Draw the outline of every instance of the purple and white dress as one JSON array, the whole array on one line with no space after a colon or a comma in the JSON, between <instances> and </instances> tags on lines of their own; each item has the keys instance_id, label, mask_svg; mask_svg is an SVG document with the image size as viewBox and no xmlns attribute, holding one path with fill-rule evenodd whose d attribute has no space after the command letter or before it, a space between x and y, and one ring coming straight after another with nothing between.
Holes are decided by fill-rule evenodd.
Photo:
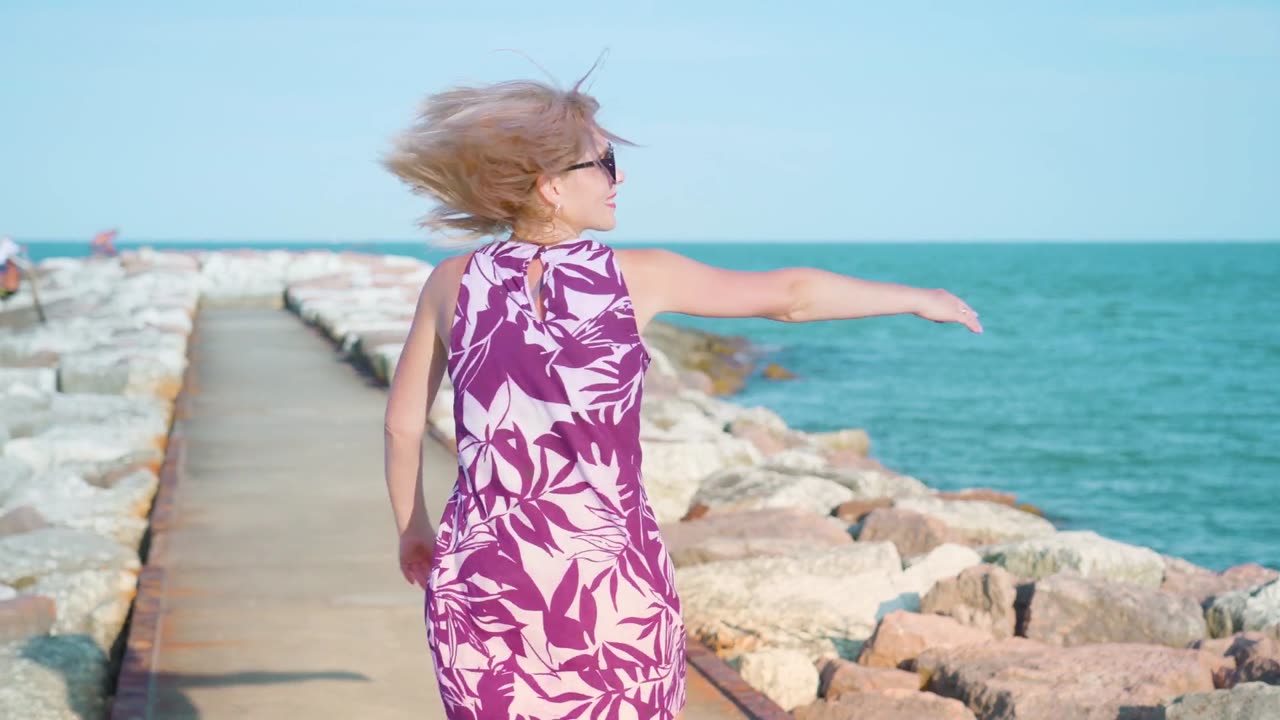
<instances>
[{"instance_id":1,"label":"purple and white dress","mask_svg":"<svg viewBox=\"0 0 1280 720\"><path fill-rule=\"evenodd\" d=\"M507 240L493 241L475 250L464 269L450 336L448 371L454 387L459 473L439 527L424 609L428 638L447 716L453 720L586 718L669 719L685 706L685 630L671 562L641 480L640 410L644 373L651 360L638 334L632 304L612 248L593 239L581 238L543 246ZM528 288L527 269L534 258L541 260L545 317L539 319Z\"/></svg>"}]
</instances>

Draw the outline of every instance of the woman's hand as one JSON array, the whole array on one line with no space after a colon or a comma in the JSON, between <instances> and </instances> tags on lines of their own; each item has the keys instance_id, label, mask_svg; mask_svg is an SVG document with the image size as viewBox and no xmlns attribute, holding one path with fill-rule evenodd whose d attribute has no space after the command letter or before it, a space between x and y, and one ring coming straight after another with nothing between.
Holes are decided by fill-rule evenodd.
<instances>
[{"instance_id":1,"label":"woman's hand","mask_svg":"<svg viewBox=\"0 0 1280 720\"><path fill-rule=\"evenodd\" d=\"M430 571L435 550L435 539L429 531L412 527L400 536L399 557L400 569L408 583L420 585L425 591L428 586L428 576Z\"/></svg>"},{"instance_id":2,"label":"woman's hand","mask_svg":"<svg viewBox=\"0 0 1280 720\"><path fill-rule=\"evenodd\" d=\"M963 324L975 333L982 333L983 329L978 320L978 313L971 308L963 301L944 289L920 289L915 314L919 317L939 323L956 322Z\"/></svg>"}]
</instances>

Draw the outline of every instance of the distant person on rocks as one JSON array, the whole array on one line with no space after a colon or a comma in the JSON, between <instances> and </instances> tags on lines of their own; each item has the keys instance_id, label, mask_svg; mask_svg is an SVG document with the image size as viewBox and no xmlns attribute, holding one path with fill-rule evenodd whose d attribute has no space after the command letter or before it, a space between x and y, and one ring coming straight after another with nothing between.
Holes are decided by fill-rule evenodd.
<instances>
[{"instance_id":1,"label":"distant person on rocks","mask_svg":"<svg viewBox=\"0 0 1280 720\"><path fill-rule=\"evenodd\" d=\"M114 257L118 254L113 242L119 233L115 229L101 232L96 235L91 242L91 257Z\"/></svg>"},{"instance_id":2,"label":"distant person on rocks","mask_svg":"<svg viewBox=\"0 0 1280 720\"><path fill-rule=\"evenodd\" d=\"M21 274L24 270L21 255L21 247L8 236L2 236L0 240L0 300L6 300L19 291L21 283Z\"/></svg>"},{"instance_id":3,"label":"distant person on rocks","mask_svg":"<svg viewBox=\"0 0 1280 720\"><path fill-rule=\"evenodd\" d=\"M615 145L633 145L597 124L598 101L580 89L586 75L567 91L532 80L453 88L428 97L415 124L399 137L384 164L416 192L437 201L422 225L484 243L440 262L426 281L390 388L385 417L385 476L399 540L399 565L405 579L424 588L424 627L448 718L571 717L678 719L686 701L685 629L672 565L641 478L640 409L644 377L651 358L640 335L653 317L664 312L723 318L759 317L794 323L906 313L983 332L975 311L951 292L865 280L805 266L750 272L711 267L668 249L617 249L583 233L612 230L625 172L616 165ZM436 531L423 501L421 451L427 414L446 371L453 384L458 476L428 480L455 483Z\"/></svg>"}]
</instances>

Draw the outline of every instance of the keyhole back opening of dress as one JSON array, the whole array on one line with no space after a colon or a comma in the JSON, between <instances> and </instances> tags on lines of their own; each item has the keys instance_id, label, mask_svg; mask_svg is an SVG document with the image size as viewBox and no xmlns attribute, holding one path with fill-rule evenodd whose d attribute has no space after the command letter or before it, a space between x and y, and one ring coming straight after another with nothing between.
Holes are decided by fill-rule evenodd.
<instances>
[{"instance_id":1,"label":"keyhole back opening of dress","mask_svg":"<svg viewBox=\"0 0 1280 720\"><path fill-rule=\"evenodd\" d=\"M536 318L541 322L545 322L545 308L542 297L545 286L545 267L540 258L536 257L531 260L526 269L525 286L526 295Z\"/></svg>"}]
</instances>

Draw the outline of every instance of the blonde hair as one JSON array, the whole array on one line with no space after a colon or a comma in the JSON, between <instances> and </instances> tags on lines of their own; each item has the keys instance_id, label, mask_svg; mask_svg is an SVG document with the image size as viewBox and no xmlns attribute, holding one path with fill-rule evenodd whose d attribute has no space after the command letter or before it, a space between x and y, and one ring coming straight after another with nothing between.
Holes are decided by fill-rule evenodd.
<instances>
[{"instance_id":1,"label":"blonde hair","mask_svg":"<svg viewBox=\"0 0 1280 720\"><path fill-rule=\"evenodd\" d=\"M531 80L507 81L479 87L455 87L426 98L413 125L395 138L393 150L383 158L383 165L411 187L413 193L433 198L439 205L419 220L419 225L459 244L513 231L518 223L552 221L549 209L534 196L539 176L559 173L594 146L596 132L616 143L634 145L600 127L594 119L600 103L580 89L598 62L567 91Z\"/></svg>"}]
</instances>

